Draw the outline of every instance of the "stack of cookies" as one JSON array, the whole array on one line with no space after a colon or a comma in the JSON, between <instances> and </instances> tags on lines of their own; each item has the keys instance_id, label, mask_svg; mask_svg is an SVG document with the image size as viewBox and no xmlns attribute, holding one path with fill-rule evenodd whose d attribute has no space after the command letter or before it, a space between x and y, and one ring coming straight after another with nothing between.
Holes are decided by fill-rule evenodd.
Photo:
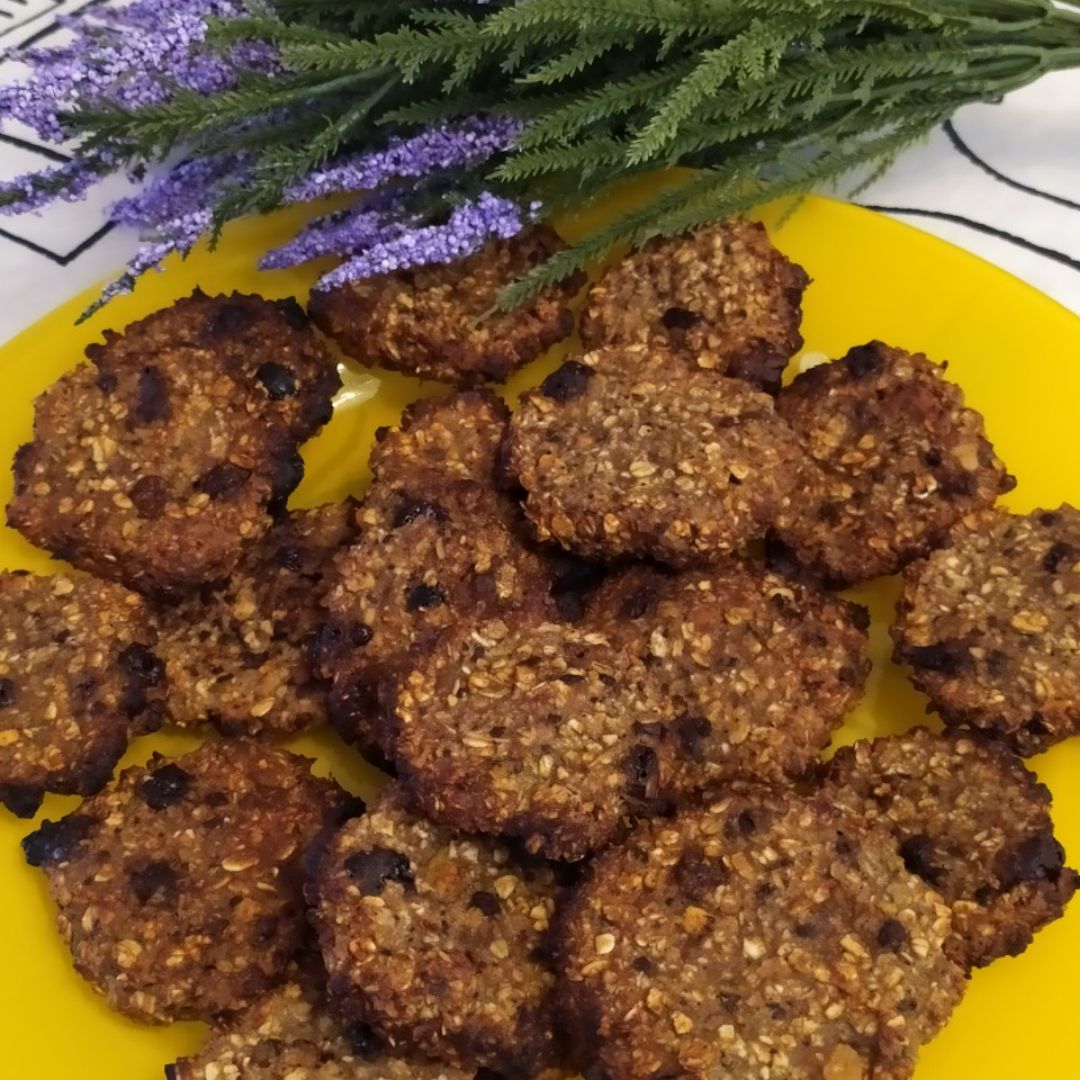
<instances>
[{"instance_id":1,"label":"stack of cookies","mask_svg":"<svg viewBox=\"0 0 1080 1080\"><path fill-rule=\"evenodd\" d=\"M545 292L526 309L486 319L499 289L559 246L547 229L495 243L460 263L348 284L311 300L315 326L358 360L453 384L450 394L415 402L372 449L370 488L360 501L289 512L284 503L303 472L298 449L329 417L337 370L298 304L198 294L109 338L38 400L34 440L18 453L10 524L78 569L49 578L0 575L0 798L14 814L34 815L46 791L86 795L78 809L25 838L26 859L46 873L76 968L120 1012L151 1024L202 1018L215 1028L201 1053L165 1067L172 1080L377 1080L599 1076L615 1080L899 1080L912 1074L919 1048L947 1022L973 968L1024 950L1041 927L1061 916L1079 881L1054 835L1049 794L1022 759L1080 731L1080 514L1069 506L1017 516L994 505L1015 484L959 388L928 358L874 341L781 383L800 338L805 273L777 251L759 225L734 220L636 250L589 286L579 324L581 348L510 409L483 382L504 379L575 330L574 284ZM945 723L824 753L866 685L869 613L834 590L902 572L894 634L896 657ZM325 723L394 777L366 807L275 741ZM130 738L166 723L216 732L198 751L111 775Z\"/></svg>"}]
</instances>

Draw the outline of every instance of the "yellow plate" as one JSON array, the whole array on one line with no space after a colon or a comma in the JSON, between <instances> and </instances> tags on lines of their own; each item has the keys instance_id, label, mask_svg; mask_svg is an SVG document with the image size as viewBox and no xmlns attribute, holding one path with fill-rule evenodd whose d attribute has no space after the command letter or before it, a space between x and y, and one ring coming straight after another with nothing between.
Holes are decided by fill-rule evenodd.
<instances>
[{"instance_id":1,"label":"yellow plate","mask_svg":"<svg viewBox=\"0 0 1080 1080\"><path fill-rule=\"evenodd\" d=\"M949 373L986 417L991 437L1020 482L1007 502L1019 510L1080 501L1075 428L1076 405L1080 400L1080 320L1029 287L964 252L883 217L832 201L814 197L774 233L779 247L807 268L815 280L806 298L805 348L832 356L874 337L950 361ZM0 1077L9 1080L148 1080L161 1075L161 1064L197 1047L204 1029L195 1023L153 1030L116 1017L76 976L53 925L53 913L41 874L22 864L18 841L31 827L0 810ZM1077 1076L1080 1046L1073 985L1080 962L1080 901L1067 917L1043 932L1022 958L1001 961L973 977L967 997L942 1035L923 1052L916 1080L1022 1080ZM90 297L72 300L0 351L0 503L10 496L10 455L31 434L32 402L106 326L122 326L201 286L208 293L236 288L276 296L305 293L315 269L257 274L252 268L257 252L289 235L301 217L294 212L233 226L216 254L202 250L143 281L133 296L121 298L81 328L72 323ZM363 489L367 452L376 426L393 422L406 401L433 388L403 377L352 369L332 425L307 449L308 475L295 500L308 506ZM863 591L874 607L874 671L866 700L840 734L845 739L907 727L923 719L924 702L887 658L886 629L895 589L888 582ZM1054 792L1058 831L1076 861L1080 858L1080 748L1080 738L1034 763ZM326 733L298 741L349 786L363 794L375 777ZM46 571L56 566L11 531L0 532L0 566ZM190 737L166 732L137 741L124 763L143 762L154 747L170 753L194 744ZM54 817L71 809L76 800L49 797L40 815ZM524 377L532 382L555 362L548 357Z\"/></svg>"}]
</instances>

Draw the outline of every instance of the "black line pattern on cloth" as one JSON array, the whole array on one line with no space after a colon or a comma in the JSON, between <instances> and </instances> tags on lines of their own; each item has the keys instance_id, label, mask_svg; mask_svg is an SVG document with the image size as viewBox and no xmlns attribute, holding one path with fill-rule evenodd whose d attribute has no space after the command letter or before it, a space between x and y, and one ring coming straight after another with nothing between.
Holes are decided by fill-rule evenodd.
<instances>
[{"instance_id":1,"label":"black line pattern on cloth","mask_svg":"<svg viewBox=\"0 0 1080 1080\"><path fill-rule=\"evenodd\" d=\"M1046 200L1069 209L1080 210L1080 203L1026 184L999 171L975 153L959 134L952 120L948 120L943 125L943 130L953 147L970 162L994 179L1014 189Z\"/></svg>"},{"instance_id":2,"label":"black line pattern on cloth","mask_svg":"<svg viewBox=\"0 0 1080 1080\"><path fill-rule=\"evenodd\" d=\"M923 217L946 221L966 227L978 232L995 237L1055 261L1080 273L1080 261L1063 252L1048 248L994 226L959 215L947 212L921 208L889 206L865 203L859 203L863 208L879 212L907 216Z\"/></svg>"}]
</instances>

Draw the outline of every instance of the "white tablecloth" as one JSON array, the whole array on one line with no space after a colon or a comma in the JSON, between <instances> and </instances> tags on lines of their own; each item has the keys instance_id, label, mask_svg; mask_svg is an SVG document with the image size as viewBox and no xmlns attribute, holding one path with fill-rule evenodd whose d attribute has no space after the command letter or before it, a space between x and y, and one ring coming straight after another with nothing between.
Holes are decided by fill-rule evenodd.
<instances>
[{"instance_id":1,"label":"white tablecloth","mask_svg":"<svg viewBox=\"0 0 1080 1080\"><path fill-rule=\"evenodd\" d=\"M1009 97L1003 104L969 106L925 144L908 151L888 175L858 196L858 200L941 236L1006 269L1080 314L1080 75L1079 71L1054 75ZM0 342L5 341L69 297L118 270L135 247L130 232L108 228L104 208L126 188L123 180L106 183L84 203L58 206L40 214L0 219ZM83 6L87 0L0 0L0 51L38 41L55 42L64 31L54 28L56 14ZM0 135L0 179L48 164L56 153L39 145L28 131ZM17 54L0 62L0 82L19 76Z\"/></svg>"}]
</instances>

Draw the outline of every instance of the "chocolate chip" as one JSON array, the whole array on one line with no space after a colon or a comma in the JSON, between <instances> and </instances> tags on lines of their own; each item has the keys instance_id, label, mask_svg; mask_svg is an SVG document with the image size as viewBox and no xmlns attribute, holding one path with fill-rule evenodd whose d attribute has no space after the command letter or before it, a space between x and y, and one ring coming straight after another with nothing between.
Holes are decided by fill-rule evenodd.
<instances>
[{"instance_id":1,"label":"chocolate chip","mask_svg":"<svg viewBox=\"0 0 1080 1080\"><path fill-rule=\"evenodd\" d=\"M679 306L674 306L666 309L661 318L662 325L667 329L682 330L690 329L701 321L701 316L690 310Z\"/></svg>"},{"instance_id":2,"label":"chocolate chip","mask_svg":"<svg viewBox=\"0 0 1080 1080\"><path fill-rule=\"evenodd\" d=\"M116 389L118 382L117 378L114 373L100 372L96 379L96 384L98 389L107 396L112 394Z\"/></svg>"},{"instance_id":3,"label":"chocolate chip","mask_svg":"<svg viewBox=\"0 0 1080 1080\"><path fill-rule=\"evenodd\" d=\"M808 939L815 937L819 932L819 927L815 922L806 920L795 923L794 932L799 938Z\"/></svg>"},{"instance_id":4,"label":"chocolate chip","mask_svg":"<svg viewBox=\"0 0 1080 1080\"><path fill-rule=\"evenodd\" d=\"M293 547L286 547L278 550L273 560L275 565L283 569L293 572L297 572L301 570L303 565L303 554L301 549Z\"/></svg>"},{"instance_id":5,"label":"chocolate chip","mask_svg":"<svg viewBox=\"0 0 1080 1080\"><path fill-rule=\"evenodd\" d=\"M16 693L14 681L9 678L0 678L0 708L6 708L12 706L16 700Z\"/></svg>"},{"instance_id":6,"label":"chocolate chip","mask_svg":"<svg viewBox=\"0 0 1080 1080\"><path fill-rule=\"evenodd\" d=\"M142 781L141 792L143 799L152 810L163 810L173 805L185 797L191 781L191 775L174 763L169 763L152 772Z\"/></svg>"},{"instance_id":7,"label":"chocolate chip","mask_svg":"<svg viewBox=\"0 0 1080 1080\"><path fill-rule=\"evenodd\" d=\"M197 480L195 485L198 490L207 494L214 500L227 499L238 493L245 486L251 471L229 462L222 462L212 467Z\"/></svg>"},{"instance_id":8,"label":"chocolate chip","mask_svg":"<svg viewBox=\"0 0 1080 1080\"><path fill-rule=\"evenodd\" d=\"M129 490L128 494L139 516L144 519L154 520L162 516L169 498L169 492L165 481L161 476L150 474L140 477Z\"/></svg>"},{"instance_id":9,"label":"chocolate chip","mask_svg":"<svg viewBox=\"0 0 1080 1080\"><path fill-rule=\"evenodd\" d=\"M140 423L148 424L167 419L170 414L170 397L168 381L158 368L150 366L143 369L139 377L133 411L134 418Z\"/></svg>"},{"instance_id":10,"label":"chocolate chip","mask_svg":"<svg viewBox=\"0 0 1080 1080\"><path fill-rule=\"evenodd\" d=\"M625 598L620 608L619 613L622 618L637 620L648 612L656 599L656 592L648 587L644 587L635 591Z\"/></svg>"},{"instance_id":11,"label":"chocolate chip","mask_svg":"<svg viewBox=\"0 0 1080 1080\"><path fill-rule=\"evenodd\" d=\"M901 658L915 667L951 676L957 675L971 663L970 653L967 645L958 641L949 641L923 646L904 646L901 651Z\"/></svg>"},{"instance_id":12,"label":"chocolate chip","mask_svg":"<svg viewBox=\"0 0 1080 1080\"><path fill-rule=\"evenodd\" d=\"M118 660L119 666L129 677L136 678L148 687L159 687L165 680L165 666L161 659L147 647L138 643L133 643L125 648L119 655Z\"/></svg>"},{"instance_id":13,"label":"chocolate chip","mask_svg":"<svg viewBox=\"0 0 1080 1080\"><path fill-rule=\"evenodd\" d=\"M632 798L649 800L657 797L659 776L659 765L656 754L652 748L639 744L631 750L627 759L627 778L628 792Z\"/></svg>"},{"instance_id":14,"label":"chocolate chip","mask_svg":"<svg viewBox=\"0 0 1080 1080\"><path fill-rule=\"evenodd\" d=\"M413 498L407 498L399 504L392 519L392 528L398 528L422 519L438 522L445 522L449 516L445 509L435 502Z\"/></svg>"},{"instance_id":15,"label":"chocolate chip","mask_svg":"<svg viewBox=\"0 0 1080 1080\"><path fill-rule=\"evenodd\" d=\"M1010 889L1024 882L1034 882L1044 880L1053 881L1058 878L1065 862L1064 850L1050 832L1042 832L1026 839L1010 851L1004 852L999 859L999 875L1004 889Z\"/></svg>"},{"instance_id":16,"label":"chocolate chip","mask_svg":"<svg viewBox=\"0 0 1080 1080\"><path fill-rule=\"evenodd\" d=\"M903 925L895 919L890 918L885 920L881 925L877 934L877 943L884 949L895 952L902 948L908 942L908 935Z\"/></svg>"},{"instance_id":17,"label":"chocolate chip","mask_svg":"<svg viewBox=\"0 0 1080 1080\"><path fill-rule=\"evenodd\" d=\"M55 822L45 820L37 830L23 839L22 846L27 863L36 867L58 864L68 860L77 848L89 835L95 824L94 819L86 815L72 814Z\"/></svg>"},{"instance_id":18,"label":"chocolate chip","mask_svg":"<svg viewBox=\"0 0 1080 1080\"><path fill-rule=\"evenodd\" d=\"M344 864L346 870L359 886L363 895L369 896L381 894L384 884L389 881L401 883L409 892L414 886L414 877L409 859L399 852L381 847L377 847L368 852L355 853L347 857Z\"/></svg>"},{"instance_id":19,"label":"chocolate chip","mask_svg":"<svg viewBox=\"0 0 1080 1080\"><path fill-rule=\"evenodd\" d=\"M871 620L869 609L862 605L852 603L849 607L849 613L852 624L856 629L863 631L867 630L870 626Z\"/></svg>"},{"instance_id":20,"label":"chocolate chip","mask_svg":"<svg viewBox=\"0 0 1080 1080\"><path fill-rule=\"evenodd\" d=\"M654 974L655 966L649 958L639 954L631 963L631 967L636 971L648 975Z\"/></svg>"},{"instance_id":21,"label":"chocolate chip","mask_svg":"<svg viewBox=\"0 0 1080 1080\"><path fill-rule=\"evenodd\" d=\"M370 1060L379 1056L383 1049L383 1043L368 1024L353 1022L346 1025L343 1030L346 1039L353 1054L364 1060Z\"/></svg>"},{"instance_id":22,"label":"chocolate chip","mask_svg":"<svg viewBox=\"0 0 1080 1080\"><path fill-rule=\"evenodd\" d=\"M445 602L444 593L437 587L421 582L406 589L405 596L406 610L410 612L425 610L439 606Z\"/></svg>"},{"instance_id":23,"label":"chocolate chip","mask_svg":"<svg viewBox=\"0 0 1080 1080\"><path fill-rule=\"evenodd\" d=\"M308 315L303 308L293 296L274 301L275 306L281 314L286 322L292 329L301 330L306 328L309 323Z\"/></svg>"},{"instance_id":24,"label":"chocolate chip","mask_svg":"<svg viewBox=\"0 0 1080 1080\"><path fill-rule=\"evenodd\" d=\"M256 370L255 375L266 391L269 398L275 401L291 396L296 392L296 378L291 369L277 362L269 361L260 365Z\"/></svg>"},{"instance_id":25,"label":"chocolate chip","mask_svg":"<svg viewBox=\"0 0 1080 1080\"><path fill-rule=\"evenodd\" d=\"M939 467L942 463L943 459L939 450L932 449L924 453L923 458L926 465L932 468Z\"/></svg>"},{"instance_id":26,"label":"chocolate chip","mask_svg":"<svg viewBox=\"0 0 1080 1080\"><path fill-rule=\"evenodd\" d=\"M297 451L275 460L273 464L273 473L271 479L271 498L269 509L271 513L277 514L284 510L289 497L303 479L305 471L304 461Z\"/></svg>"},{"instance_id":27,"label":"chocolate chip","mask_svg":"<svg viewBox=\"0 0 1080 1080\"><path fill-rule=\"evenodd\" d=\"M501 905L497 895L487 890L477 890L471 895L470 906L476 908L486 916L491 917L497 916L501 911Z\"/></svg>"},{"instance_id":28,"label":"chocolate chip","mask_svg":"<svg viewBox=\"0 0 1080 1080\"><path fill-rule=\"evenodd\" d=\"M255 313L242 303L234 302L224 302L216 307L208 320L207 329L211 336L229 336L246 330L255 321Z\"/></svg>"},{"instance_id":29,"label":"chocolate chip","mask_svg":"<svg viewBox=\"0 0 1080 1080\"><path fill-rule=\"evenodd\" d=\"M1058 513L1050 511L1046 511L1039 515L1039 522L1044 526L1051 527L1059 523L1060 518Z\"/></svg>"},{"instance_id":30,"label":"chocolate chip","mask_svg":"<svg viewBox=\"0 0 1080 1080\"><path fill-rule=\"evenodd\" d=\"M545 378L540 387L540 392L545 396L559 403L564 403L581 395L586 389L590 380L594 374L593 369L577 361L568 361Z\"/></svg>"},{"instance_id":31,"label":"chocolate chip","mask_svg":"<svg viewBox=\"0 0 1080 1080\"><path fill-rule=\"evenodd\" d=\"M1057 573L1062 563L1068 562L1070 567L1078 560L1078 550L1068 543L1058 541L1053 544L1042 559L1042 566L1045 571L1052 574Z\"/></svg>"},{"instance_id":32,"label":"chocolate chip","mask_svg":"<svg viewBox=\"0 0 1080 1080\"><path fill-rule=\"evenodd\" d=\"M129 873L130 884L135 895L140 904L144 905L159 894L162 901L169 902L175 899L179 877L177 872L168 862L156 860L145 864Z\"/></svg>"},{"instance_id":33,"label":"chocolate chip","mask_svg":"<svg viewBox=\"0 0 1080 1080\"><path fill-rule=\"evenodd\" d=\"M879 372L883 368L884 358L878 348L873 345L866 345L851 349L843 361L848 372L852 378L860 380L871 376Z\"/></svg>"},{"instance_id":34,"label":"chocolate chip","mask_svg":"<svg viewBox=\"0 0 1080 1080\"><path fill-rule=\"evenodd\" d=\"M326 622L312 636L309 647L311 658L316 667L323 668L332 667L336 661L370 642L373 636L372 628L364 623L354 620Z\"/></svg>"},{"instance_id":35,"label":"chocolate chip","mask_svg":"<svg viewBox=\"0 0 1080 1080\"><path fill-rule=\"evenodd\" d=\"M930 836L923 834L918 834L907 839L900 845L899 851L907 870L931 884L939 883L944 875L944 870L933 863L934 845Z\"/></svg>"},{"instance_id":36,"label":"chocolate chip","mask_svg":"<svg viewBox=\"0 0 1080 1080\"><path fill-rule=\"evenodd\" d=\"M675 722L674 727L679 744L684 754L692 760L697 761L702 760L703 743L711 733L712 725L706 717L685 715L678 718Z\"/></svg>"},{"instance_id":37,"label":"chocolate chip","mask_svg":"<svg viewBox=\"0 0 1080 1080\"><path fill-rule=\"evenodd\" d=\"M689 897L701 899L711 896L717 887L726 884L730 877L730 872L720 859L707 856L702 849L689 849L683 853L673 870L673 875L676 882Z\"/></svg>"},{"instance_id":38,"label":"chocolate chip","mask_svg":"<svg viewBox=\"0 0 1080 1080\"><path fill-rule=\"evenodd\" d=\"M17 818L31 818L36 814L43 801L44 794L41 789L19 784L0 784L0 803L6 806Z\"/></svg>"}]
</instances>

